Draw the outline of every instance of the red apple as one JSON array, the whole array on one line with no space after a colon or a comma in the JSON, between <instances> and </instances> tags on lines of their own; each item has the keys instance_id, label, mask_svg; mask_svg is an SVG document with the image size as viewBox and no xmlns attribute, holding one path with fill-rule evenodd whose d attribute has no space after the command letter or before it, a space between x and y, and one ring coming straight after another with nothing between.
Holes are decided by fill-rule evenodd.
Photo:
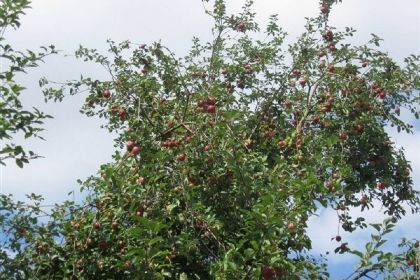
<instances>
[{"instance_id":1,"label":"red apple","mask_svg":"<svg viewBox=\"0 0 420 280\"><path fill-rule=\"evenodd\" d=\"M117 113L118 116L122 118L124 118L126 114L126 110L124 108L120 108Z\"/></svg>"},{"instance_id":2,"label":"red apple","mask_svg":"<svg viewBox=\"0 0 420 280\"><path fill-rule=\"evenodd\" d=\"M330 52L332 52L336 51L336 46L333 44L329 44L327 47Z\"/></svg>"},{"instance_id":3,"label":"red apple","mask_svg":"<svg viewBox=\"0 0 420 280\"><path fill-rule=\"evenodd\" d=\"M101 251L102 249L102 251L107 249L108 245L106 241L104 240L100 240L98 246Z\"/></svg>"},{"instance_id":4,"label":"red apple","mask_svg":"<svg viewBox=\"0 0 420 280\"><path fill-rule=\"evenodd\" d=\"M347 140L348 137L346 133L344 132L340 132L339 134L339 138L342 142L343 141Z\"/></svg>"},{"instance_id":5,"label":"red apple","mask_svg":"<svg viewBox=\"0 0 420 280\"><path fill-rule=\"evenodd\" d=\"M208 97L207 100L207 104L210 105L214 105L216 102L216 98L214 97Z\"/></svg>"},{"instance_id":6,"label":"red apple","mask_svg":"<svg viewBox=\"0 0 420 280\"><path fill-rule=\"evenodd\" d=\"M385 183L381 181L377 183L377 187L382 190L385 189Z\"/></svg>"},{"instance_id":7,"label":"red apple","mask_svg":"<svg viewBox=\"0 0 420 280\"><path fill-rule=\"evenodd\" d=\"M128 142L127 140L126 146L128 151L131 151L135 145L135 142L131 140L129 140Z\"/></svg>"},{"instance_id":8,"label":"red apple","mask_svg":"<svg viewBox=\"0 0 420 280\"><path fill-rule=\"evenodd\" d=\"M342 240L341 236L339 235L338 234L335 238L336 241L339 242Z\"/></svg>"},{"instance_id":9,"label":"red apple","mask_svg":"<svg viewBox=\"0 0 420 280\"><path fill-rule=\"evenodd\" d=\"M296 229L296 227L294 223L290 222L287 226L288 230L293 231L297 230Z\"/></svg>"},{"instance_id":10,"label":"red apple","mask_svg":"<svg viewBox=\"0 0 420 280\"><path fill-rule=\"evenodd\" d=\"M355 126L355 130L359 133L362 133L364 130L364 125L362 124L358 124Z\"/></svg>"},{"instance_id":11,"label":"red apple","mask_svg":"<svg viewBox=\"0 0 420 280\"><path fill-rule=\"evenodd\" d=\"M320 9L321 13L326 14L329 12L329 8L327 4L322 4L321 6L320 4Z\"/></svg>"},{"instance_id":12,"label":"red apple","mask_svg":"<svg viewBox=\"0 0 420 280\"><path fill-rule=\"evenodd\" d=\"M212 105L209 105L207 108L207 112L210 113L215 113L216 111L216 106Z\"/></svg>"},{"instance_id":13,"label":"red apple","mask_svg":"<svg viewBox=\"0 0 420 280\"><path fill-rule=\"evenodd\" d=\"M263 266L261 270L262 275L264 279L265 280L270 280L276 276L276 272L274 268L270 266Z\"/></svg>"},{"instance_id":14,"label":"red apple","mask_svg":"<svg viewBox=\"0 0 420 280\"><path fill-rule=\"evenodd\" d=\"M281 139L278 143L279 148L281 149L285 149L287 146L287 145L286 141L282 140Z\"/></svg>"},{"instance_id":15,"label":"red apple","mask_svg":"<svg viewBox=\"0 0 420 280\"><path fill-rule=\"evenodd\" d=\"M178 154L177 160L180 161L185 161L186 157L187 156L183 153L179 155Z\"/></svg>"},{"instance_id":16,"label":"red apple","mask_svg":"<svg viewBox=\"0 0 420 280\"><path fill-rule=\"evenodd\" d=\"M133 154L138 154L141 150L139 146L134 146L131 151Z\"/></svg>"},{"instance_id":17,"label":"red apple","mask_svg":"<svg viewBox=\"0 0 420 280\"><path fill-rule=\"evenodd\" d=\"M395 110L395 112L398 116L400 113L400 107L396 107Z\"/></svg>"},{"instance_id":18,"label":"red apple","mask_svg":"<svg viewBox=\"0 0 420 280\"><path fill-rule=\"evenodd\" d=\"M364 61L361 66L364 67L368 66L367 65L366 61L365 63Z\"/></svg>"},{"instance_id":19,"label":"red apple","mask_svg":"<svg viewBox=\"0 0 420 280\"><path fill-rule=\"evenodd\" d=\"M382 100L383 99L386 97L386 92L385 91L381 91L379 94L379 96Z\"/></svg>"},{"instance_id":20,"label":"red apple","mask_svg":"<svg viewBox=\"0 0 420 280\"><path fill-rule=\"evenodd\" d=\"M197 106L201 108L205 106L205 101L203 100L198 100L197 102Z\"/></svg>"},{"instance_id":21,"label":"red apple","mask_svg":"<svg viewBox=\"0 0 420 280\"><path fill-rule=\"evenodd\" d=\"M245 22L244 21L240 21L238 25L238 30L242 32L245 32L246 28Z\"/></svg>"},{"instance_id":22,"label":"red apple","mask_svg":"<svg viewBox=\"0 0 420 280\"><path fill-rule=\"evenodd\" d=\"M102 227L100 226L102 226L100 222L95 222L94 225L95 228L98 229Z\"/></svg>"},{"instance_id":23,"label":"red apple","mask_svg":"<svg viewBox=\"0 0 420 280\"><path fill-rule=\"evenodd\" d=\"M111 96L111 94L109 90L107 89L102 93L104 94L102 94L104 98L110 98Z\"/></svg>"},{"instance_id":24,"label":"red apple","mask_svg":"<svg viewBox=\"0 0 420 280\"><path fill-rule=\"evenodd\" d=\"M307 82L305 81L307 80L303 79L299 81L299 83L303 88L305 86Z\"/></svg>"},{"instance_id":25,"label":"red apple","mask_svg":"<svg viewBox=\"0 0 420 280\"><path fill-rule=\"evenodd\" d=\"M324 38L325 38L330 41L332 41L334 37L334 35L332 31L330 30L326 31L324 34Z\"/></svg>"},{"instance_id":26,"label":"red apple","mask_svg":"<svg viewBox=\"0 0 420 280\"><path fill-rule=\"evenodd\" d=\"M141 184L144 182L145 178L141 176L136 179L136 183L140 185Z\"/></svg>"}]
</instances>

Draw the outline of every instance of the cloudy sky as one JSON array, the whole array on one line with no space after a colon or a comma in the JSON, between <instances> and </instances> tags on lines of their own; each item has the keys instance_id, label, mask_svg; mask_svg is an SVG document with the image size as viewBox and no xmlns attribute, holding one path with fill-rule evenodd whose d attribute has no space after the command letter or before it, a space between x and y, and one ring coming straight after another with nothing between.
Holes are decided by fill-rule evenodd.
<instances>
[{"instance_id":1,"label":"cloudy sky","mask_svg":"<svg viewBox=\"0 0 420 280\"><path fill-rule=\"evenodd\" d=\"M127 39L137 43L149 43L160 40L179 55L185 54L189 47L193 35L205 40L211 40L211 21L203 12L201 1L194 0L34 0L31 8L22 20L22 27L17 31L9 30L5 36L16 49L35 49L42 45L53 44L62 51L61 55L48 58L45 65L30 71L29 75L21 76L20 80L28 89L23 98L26 106L36 106L55 117L46 123L46 130L43 135L48 141L32 141L24 145L32 148L45 157L34 161L22 170L10 164L1 170L0 186L3 193L11 193L22 199L25 193L33 192L44 195L48 204L65 200L68 192L80 189L75 181L96 173L100 164L110 161L113 149L112 136L106 130L100 129L101 120L87 118L79 114L78 110L82 104L83 96L69 98L59 104L44 104L37 84L39 77L46 76L51 80L60 81L80 77L81 73L100 78L107 78L102 69L75 60L72 55L79 44L105 51L107 38L119 41ZM420 53L420 0L346 0L332 11L332 24L339 28L351 26L359 31L353 40L361 44L370 38L370 33L374 33L385 39L381 47L399 62L410 53ZM318 0L256 0L255 9L259 23L264 24L270 14L278 14L281 26L289 33L288 41L295 39L303 29L305 17L315 16L318 11ZM330 239L336 232L337 219L334 212L324 210L319 218L311 220L311 234L314 240L314 252L331 251L334 247ZM417 190L420 182L420 154L417 147L420 142L420 124L408 119L416 126L417 135L397 135L394 130L389 130L395 142L406 149L408 158L412 163ZM420 230L420 223L414 221L420 217L409 216L404 218L394 234L393 240L403 235L413 239ZM328 259L332 267L333 279L341 275L353 265L352 258L333 256ZM342 236L353 245L361 245L368 234L361 232L351 236ZM242 0L227 0L230 12L238 11L242 4ZM369 212L369 220L380 223L382 215L378 212Z\"/></svg>"}]
</instances>

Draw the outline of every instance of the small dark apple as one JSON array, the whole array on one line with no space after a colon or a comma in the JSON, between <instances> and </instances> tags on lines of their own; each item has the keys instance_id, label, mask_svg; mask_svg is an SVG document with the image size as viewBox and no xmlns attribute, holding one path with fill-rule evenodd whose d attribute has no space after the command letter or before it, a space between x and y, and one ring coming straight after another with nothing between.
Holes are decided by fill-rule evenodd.
<instances>
[{"instance_id":1,"label":"small dark apple","mask_svg":"<svg viewBox=\"0 0 420 280\"><path fill-rule=\"evenodd\" d=\"M214 97L208 97L207 100L207 104L210 105L214 105L216 102L216 98Z\"/></svg>"},{"instance_id":2,"label":"small dark apple","mask_svg":"<svg viewBox=\"0 0 420 280\"><path fill-rule=\"evenodd\" d=\"M207 108L207 112L210 113L215 113L216 111L216 106L212 105L209 105Z\"/></svg>"},{"instance_id":3,"label":"small dark apple","mask_svg":"<svg viewBox=\"0 0 420 280\"><path fill-rule=\"evenodd\" d=\"M117 113L118 116L122 118L124 118L126 114L126 110L124 108L120 108Z\"/></svg>"},{"instance_id":4,"label":"small dark apple","mask_svg":"<svg viewBox=\"0 0 420 280\"><path fill-rule=\"evenodd\" d=\"M205 101L203 100L198 100L197 103L197 107L200 107L201 108L205 106Z\"/></svg>"},{"instance_id":5,"label":"small dark apple","mask_svg":"<svg viewBox=\"0 0 420 280\"><path fill-rule=\"evenodd\" d=\"M285 149L287 146L287 145L286 141L282 140L281 139L278 143L279 148L281 149Z\"/></svg>"},{"instance_id":6,"label":"small dark apple","mask_svg":"<svg viewBox=\"0 0 420 280\"><path fill-rule=\"evenodd\" d=\"M244 21L240 21L238 25L238 29L239 31L244 32L246 31L246 26Z\"/></svg>"},{"instance_id":7,"label":"small dark apple","mask_svg":"<svg viewBox=\"0 0 420 280\"><path fill-rule=\"evenodd\" d=\"M386 97L386 92L385 91L381 91L379 94L379 96L382 100L383 99Z\"/></svg>"},{"instance_id":8,"label":"small dark apple","mask_svg":"<svg viewBox=\"0 0 420 280\"><path fill-rule=\"evenodd\" d=\"M109 90L107 89L102 93L104 94L102 94L104 98L110 98L111 96L111 94Z\"/></svg>"},{"instance_id":9,"label":"small dark apple","mask_svg":"<svg viewBox=\"0 0 420 280\"><path fill-rule=\"evenodd\" d=\"M187 156L183 153L179 155L178 154L177 160L180 161L185 161L186 157Z\"/></svg>"},{"instance_id":10,"label":"small dark apple","mask_svg":"<svg viewBox=\"0 0 420 280\"><path fill-rule=\"evenodd\" d=\"M377 183L377 187L382 190L385 189L385 183L381 181Z\"/></svg>"},{"instance_id":11,"label":"small dark apple","mask_svg":"<svg viewBox=\"0 0 420 280\"><path fill-rule=\"evenodd\" d=\"M290 222L287 226L287 227L289 231L294 232L296 229L296 225L294 223Z\"/></svg>"},{"instance_id":12,"label":"small dark apple","mask_svg":"<svg viewBox=\"0 0 420 280\"><path fill-rule=\"evenodd\" d=\"M264 279L265 280L269 280L273 279L276 275L276 272L274 268L270 266L263 266L261 270L262 275Z\"/></svg>"},{"instance_id":13,"label":"small dark apple","mask_svg":"<svg viewBox=\"0 0 420 280\"><path fill-rule=\"evenodd\" d=\"M305 86L307 82L305 81L307 80L303 79L299 81L299 83L303 88Z\"/></svg>"},{"instance_id":14,"label":"small dark apple","mask_svg":"<svg viewBox=\"0 0 420 280\"><path fill-rule=\"evenodd\" d=\"M339 139L342 141L344 141L348 139L348 137L346 133L344 132L340 132L339 135Z\"/></svg>"},{"instance_id":15,"label":"small dark apple","mask_svg":"<svg viewBox=\"0 0 420 280\"><path fill-rule=\"evenodd\" d=\"M138 154L141 150L139 146L134 146L131 151L133 154Z\"/></svg>"},{"instance_id":16,"label":"small dark apple","mask_svg":"<svg viewBox=\"0 0 420 280\"><path fill-rule=\"evenodd\" d=\"M128 142L127 140L126 147L128 151L131 151L135 145L135 142L131 140L129 140Z\"/></svg>"},{"instance_id":17,"label":"small dark apple","mask_svg":"<svg viewBox=\"0 0 420 280\"><path fill-rule=\"evenodd\" d=\"M364 125L362 124L358 124L355 126L355 130L359 133L362 133L364 130Z\"/></svg>"},{"instance_id":18,"label":"small dark apple","mask_svg":"<svg viewBox=\"0 0 420 280\"><path fill-rule=\"evenodd\" d=\"M320 7L320 9L321 13L326 14L329 12L329 8L327 4L322 4Z\"/></svg>"}]
</instances>

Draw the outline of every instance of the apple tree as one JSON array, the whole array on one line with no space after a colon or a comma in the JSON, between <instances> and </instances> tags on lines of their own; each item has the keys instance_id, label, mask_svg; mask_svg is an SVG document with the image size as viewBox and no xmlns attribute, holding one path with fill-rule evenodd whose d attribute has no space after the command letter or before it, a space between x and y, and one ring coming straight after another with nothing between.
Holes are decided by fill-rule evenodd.
<instances>
[{"instance_id":1,"label":"apple tree","mask_svg":"<svg viewBox=\"0 0 420 280\"><path fill-rule=\"evenodd\" d=\"M347 39L357 33L351 27L340 31L329 24L329 14L335 1L322 0L318 17L308 19L303 33L294 44L284 46L285 33L277 23L277 17L273 15L264 29L255 22L251 1L246 1L240 14L228 15L224 0L203 1L206 14L214 19L213 41L205 43L195 38L188 56L180 58L160 43L142 44L109 41L109 54L80 46L76 53L77 58L102 65L109 72L109 80L100 81L88 77L68 82L61 88L45 88L45 96L49 99L62 101L65 90L74 95L89 91L82 112L89 116L98 116L107 120L106 128L117 134L113 162L101 165L98 175L81 182L81 190L90 192L82 205L66 203L51 210L49 222L41 223L36 219L42 208L9 202L5 203L9 217L2 227L10 232L7 244L11 244L4 271L10 277L23 279L328 279L328 271L323 256L315 256L310 252L311 240L308 235L308 220L322 208L331 208L338 212L340 231L352 232L369 226L362 217L351 215L351 208L367 211L379 203L389 217L384 223L370 225L378 231L364 252L356 251L336 233L337 254L355 254L362 260L349 279L359 279L378 273L390 278L414 276L417 240L404 240L401 245L405 248L399 255L383 251L384 237L407 211L419 212L419 197L410 175L411 168L402 150L396 148L385 129L392 125L400 131L412 132L412 126L399 117L403 109L418 117L420 78L420 56L412 55L400 66L380 49L377 35L361 46L349 44ZM27 228L19 227L19 219L26 221ZM48 86L49 80L43 79L40 84Z\"/></svg>"}]
</instances>

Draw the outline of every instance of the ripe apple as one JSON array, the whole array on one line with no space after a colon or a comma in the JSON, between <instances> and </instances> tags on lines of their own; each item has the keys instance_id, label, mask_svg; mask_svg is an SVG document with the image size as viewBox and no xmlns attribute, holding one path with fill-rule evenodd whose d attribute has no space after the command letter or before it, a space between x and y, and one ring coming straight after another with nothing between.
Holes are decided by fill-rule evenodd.
<instances>
[{"instance_id":1,"label":"ripe apple","mask_svg":"<svg viewBox=\"0 0 420 280\"><path fill-rule=\"evenodd\" d=\"M264 279L265 280L270 280L276 276L276 272L274 268L270 266L263 266L261 270L262 275Z\"/></svg>"},{"instance_id":2,"label":"ripe apple","mask_svg":"<svg viewBox=\"0 0 420 280\"><path fill-rule=\"evenodd\" d=\"M214 105L216 102L216 98L214 97L208 97L207 100L207 104L210 105Z\"/></svg>"},{"instance_id":3,"label":"ripe apple","mask_svg":"<svg viewBox=\"0 0 420 280\"><path fill-rule=\"evenodd\" d=\"M361 66L363 67L363 68L367 66L367 63L365 62L363 62Z\"/></svg>"},{"instance_id":4,"label":"ripe apple","mask_svg":"<svg viewBox=\"0 0 420 280\"><path fill-rule=\"evenodd\" d=\"M111 94L109 90L107 89L102 93L104 94L102 94L104 98L110 98L111 96Z\"/></svg>"},{"instance_id":5,"label":"ripe apple","mask_svg":"<svg viewBox=\"0 0 420 280\"><path fill-rule=\"evenodd\" d=\"M238 30L242 32L245 32L246 28L245 22L244 21L240 21L238 25Z\"/></svg>"},{"instance_id":6,"label":"ripe apple","mask_svg":"<svg viewBox=\"0 0 420 280\"><path fill-rule=\"evenodd\" d=\"M321 13L326 14L329 12L329 8L327 4L322 4L321 6L320 4L320 9Z\"/></svg>"},{"instance_id":7,"label":"ripe apple","mask_svg":"<svg viewBox=\"0 0 420 280\"><path fill-rule=\"evenodd\" d=\"M341 236L339 235L338 234L335 238L336 241L339 242L342 240Z\"/></svg>"},{"instance_id":8,"label":"ripe apple","mask_svg":"<svg viewBox=\"0 0 420 280\"><path fill-rule=\"evenodd\" d=\"M301 71L297 69L294 69L292 73L293 76L297 78L299 78L301 75Z\"/></svg>"},{"instance_id":9,"label":"ripe apple","mask_svg":"<svg viewBox=\"0 0 420 280\"><path fill-rule=\"evenodd\" d=\"M116 229L118 226L118 222L117 221L113 221L111 225L112 229Z\"/></svg>"},{"instance_id":10,"label":"ripe apple","mask_svg":"<svg viewBox=\"0 0 420 280\"><path fill-rule=\"evenodd\" d=\"M131 151L135 145L135 142L131 140L129 140L128 142L127 140L126 146L128 151Z\"/></svg>"},{"instance_id":11,"label":"ripe apple","mask_svg":"<svg viewBox=\"0 0 420 280\"><path fill-rule=\"evenodd\" d=\"M136 183L140 185L144 182L145 178L141 176L136 179Z\"/></svg>"},{"instance_id":12,"label":"ripe apple","mask_svg":"<svg viewBox=\"0 0 420 280\"><path fill-rule=\"evenodd\" d=\"M305 79L301 79L299 82L299 83L303 88L305 86L307 82L306 81Z\"/></svg>"},{"instance_id":13,"label":"ripe apple","mask_svg":"<svg viewBox=\"0 0 420 280\"><path fill-rule=\"evenodd\" d=\"M379 94L379 96L382 100L383 99L386 97L386 92L385 91L381 91Z\"/></svg>"},{"instance_id":14,"label":"ripe apple","mask_svg":"<svg viewBox=\"0 0 420 280\"><path fill-rule=\"evenodd\" d=\"M209 105L207 108L207 112L210 113L215 113L216 111L216 106L212 105Z\"/></svg>"},{"instance_id":15,"label":"ripe apple","mask_svg":"<svg viewBox=\"0 0 420 280\"><path fill-rule=\"evenodd\" d=\"M330 30L326 31L324 34L324 38L325 38L330 41L332 41L334 37L334 35L332 31Z\"/></svg>"},{"instance_id":16,"label":"ripe apple","mask_svg":"<svg viewBox=\"0 0 420 280\"><path fill-rule=\"evenodd\" d=\"M315 124L319 123L320 119L320 117L318 116L314 116L312 120L313 123Z\"/></svg>"},{"instance_id":17,"label":"ripe apple","mask_svg":"<svg viewBox=\"0 0 420 280\"><path fill-rule=\"evenodd\" d=\"M398 115L400 115L400 107L396 107L395 109L395 113Z\"/></svg>"},{"instance_id":18,"label":"ripe apple","mask_svg":"<svg viewBox=\"0 0 420 280\"><path fill-rule=\"evenodd\" d=\"M209 144L205 146L204 149L205 151L209 151L212 147L212 146L213 145Z\"/></svg>"},{"instance_id":19,"label":"ripe apple","mask_svg":"<svg viewBox=\"0 0 420 280\"><path fill-rule=\"evenodd\" d=\"M296 229L296 227L294 223L290 222L287 226L288 230L292 231L293 233Z\"/></svg>"},{"instance_id":20,"label":"ripe apple","mask_svg":"<svg viewBox=\"0 0 420 280\"><path fill-rule=\"evenodd\" d=\"M348 137L346 133L344 132L340 132L339 135L339 139L342 141L344 141L348 139Z\"/></svg>"},{"instance_id":21,"label":"ripe apple","mask_svg":"<svg viewBox=\"0 0 420 280\"><path fill-rule=\"evenodd\" d=\"M102 251L106 250L108 246L107 242L104 240L100 240L98 246L101 251Z\"/></svg>"},{"instance_id":22,"label":"ripe apple","mask_svg":"<svg viewBox=\"0 0 420 280\"><path fill-rule=\"evenodd\" d=\"M133 154L138 154L141 150L139 146L134 146L131 151Z\"/></svg>"},{"instance_id":23,"label":"ripe apple","mask_svg":"<svg viewBox=\"0 0 420 280\"><path fill-rule=\"evenodd\" d=\"M205 105L205 101L203 100L198 100L197 103L197 107L203 108Z\"/></svg>"},{"instance_id":24,"label":"ripe apple","mask_svg":"<svg viewBox=\"0 0 420 280\"><path fill-rule=\"evenodd\" d=\"M118 116L122 118L124 118L126 114L126 110L124 108L120 108L117 113Z\"/></svg>"},{"instance_id":25,"label":"ripe apple","mask_svg":"<svg viewBox=\"0 0 420 280\"><path fill-rule=\"evenodd\" d=\"M322 57L326 55L325 51L320 51L318 55L320 57Z\"/></svg>"},{"instance_id":26,"label":"ripe apple","mask_svg":"<svg viewBox=\"0 0 420 280\"><path fill-rule=\"evenodd\" d=\"M364 130L364 125L362 124L358 124L355 126L355 130L359 133L362 133Z\"/></svg>"},{"instance_id":27,"label":"ripe apple","mask_svg":"<svg viewBox=\"0 0 420 280\"><path fill-rule=\"evenodd\" d=\"M329 44L327 47L330 52L333 52L337 50L335 45L333 44Z\"/></svg>"},{"instance_id":28,"label":"ripe apple","mask_svg":"<svg viewBox=\"0 0 420 280\"><path fill-rule=\"evenodd\" d=\"M287 146L287 145L286 141L282 140L281 139L278 143L279 148L281 149L285 149Z\"/></svg>"},{"instance_id":29,"label":"ripe apple","mask_svg":"<svg viewBox=\"0 0 420 280\"><path fill-rule=\"evenodd\" d=\"M100 226L102 226L100 222L95 222L94 225L95 228L98 229L102 227Z\"/></svg>"},{"instance_id":30,"label":"ripe apple","mask_svg":"<svg viewBox=\"0 0 420 280\"><path fill-rule=\"evenodd\" d=\"M377 183L377 187L382 190L385 189L385 183L381 181Z\"/></svg>"},{"instance_id":31,"label":"ripe apple","mask_svg":"<svg viewBox=\"0 0 420 280\"><path fill-rule=\"evenodd\" d=\"M177 160L180 161L185 161L186 157L187 156L183 153L182 153L178 155Z\"/></svg>"}]
</instances>

